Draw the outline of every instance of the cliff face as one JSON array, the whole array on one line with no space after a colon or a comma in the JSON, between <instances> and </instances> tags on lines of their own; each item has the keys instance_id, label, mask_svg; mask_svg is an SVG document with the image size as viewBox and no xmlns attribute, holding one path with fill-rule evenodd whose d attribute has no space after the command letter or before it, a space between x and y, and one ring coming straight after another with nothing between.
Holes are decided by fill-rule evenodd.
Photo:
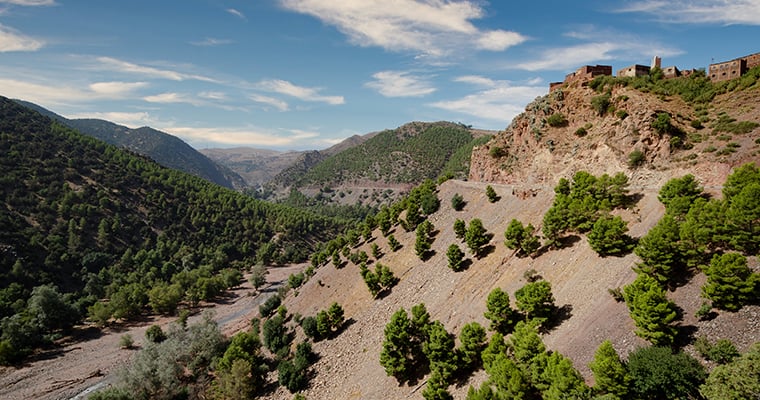
<instances>
[{"instance_id":1,"label":"cliff face","mask_svg":"<svg viewBox=\"0 0 760 400\"><path fill-rule=\"evenodd\" d=\"M552 186L562 177L568 178L581 169L594 174L624 172L628 175L633 186L658 187L671 178L691 173L708 188L721 184L733 166L757 159L758 144L753 142L760 132L760 128L743 135L725 135L712 129L709 121L697 130L691 122L698 119L694 107L685 103L677 96L658 96L627 87L614 87L609 95L609 104L601 114L594 105L599 103L601 94L584 85L573 84L538 98L528 105L524 113L516 117L508 128L498 134L488 143L473 150L469 179L475 181L512 184L530 188ZM719 96L709 105L699 109L706 110L710 121L715 121L724 113L740 121L760 121L757 110L760 103L760 90L756 89L735 94L731 93ZM659 114L669 114L672 133L661 133L655 128ZM643 160L638 166L629 166L630 154L635 151L642 152ZM720 151L732 141L731 150ZM740 108L736 97L742 97Z\"/></svg>"}]
</instances>

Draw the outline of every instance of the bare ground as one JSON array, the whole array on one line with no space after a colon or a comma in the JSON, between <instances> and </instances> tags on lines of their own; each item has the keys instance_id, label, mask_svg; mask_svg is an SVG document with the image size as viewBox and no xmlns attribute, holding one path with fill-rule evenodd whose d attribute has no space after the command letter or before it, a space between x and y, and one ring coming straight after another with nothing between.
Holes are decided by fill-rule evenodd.
<instances>
[{"instance_id":1,"label":"bare ground","mask_svg":"<svg viewBox=\"0 0 760 400\"><path fill-rule=\"evenodd\" d=\"M93 391L115 381L118 369L127 363L136 350L121 349L119 343L122 335L128 334L133 337L137 349L144 341L146 329L155 324L165 329L176 318L164 317L147 317L142 320L118 325L101 330L92 326L78 326L74 335L61 340L57 348L37 353L19 368L7 367L0 369L0 399L36 400L83 399ZM262 292L257 294L247 280L239 287L234 289L225 297L214 303L202 304L189 322L199 317L200 311L211 309L224 334L229 335L248 328L253 317L258 315L258 305L292 273L303 269L302 265L282 268L271 268L267 279L270 286L265 286Z\"/></svg>"}]
</instances>

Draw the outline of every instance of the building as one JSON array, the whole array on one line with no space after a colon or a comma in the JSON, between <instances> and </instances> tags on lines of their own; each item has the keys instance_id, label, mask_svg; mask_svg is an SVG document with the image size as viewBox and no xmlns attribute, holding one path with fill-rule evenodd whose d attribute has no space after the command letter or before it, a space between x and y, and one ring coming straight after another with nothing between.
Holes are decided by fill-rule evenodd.
<instances>
[{"instance_id":1,"label":"building","mask_svg":"<svg viewBox=\"0 0 760 400\"><path fill-rule=\"evenodd\" d=\"M550 83L550 91L552 91L560 86L564 84L575 82L585 82L602 75L612 75L612 66L608 65L596 65L594 66L586 65L581 67L575 71L566 75L563 82L554 82Z\"/></svg>"},{"instance_id":2,"label":"building","mask_svg":"<svg viewBox=\"0 0 760 400\"><path fill-rule=\"evenodd\" d=\"M651 67L643 65L636 64L631 66L618 70L617 77L631 77L644 76L649 74Z\"/></svg>"},{"instance_id":3,"label":"building","mask_svg":"<svg viewBox=\"0 0 760 400\"><path fill-rule=\"evenodd\" d=\"M708 72L708 76L712 82L719 82L733 79L743 76L749 69L760 66L760 53L755 53L750 55L731 60L718 63L710 64Z\"/></svg>"}]
</instances>

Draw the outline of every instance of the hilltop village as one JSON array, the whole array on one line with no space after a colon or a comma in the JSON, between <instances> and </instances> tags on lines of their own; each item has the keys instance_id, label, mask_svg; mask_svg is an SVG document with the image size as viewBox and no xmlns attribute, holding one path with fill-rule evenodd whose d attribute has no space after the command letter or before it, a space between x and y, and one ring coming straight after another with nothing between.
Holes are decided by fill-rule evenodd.
<instances>
[{"instance_id":1,"label":"hilltop village","mask_svg":"<svg viewBox=\"0 0 760 400\"><path fill-rule=\"evenodd\" d=\"M719 82L739 78L752 68L760 65L760 52L727 61L710 64L707 74L712 82ZM696 72L698 69L681 70L676 66L661 67L661 57L655 56L649 66L645 65L635 64L618 70L616 76L619 77L631 77L644 76L650 73L651 70L657 68L661 70L663 78L668 79L683 76L688 76ZM566 84L577 82L584 82L601 75L612 76L612 66L608 65L586 65L566 75L564 81L560 82L551 82L549 86L550 92Z\"/></svg>"}]
</instances>

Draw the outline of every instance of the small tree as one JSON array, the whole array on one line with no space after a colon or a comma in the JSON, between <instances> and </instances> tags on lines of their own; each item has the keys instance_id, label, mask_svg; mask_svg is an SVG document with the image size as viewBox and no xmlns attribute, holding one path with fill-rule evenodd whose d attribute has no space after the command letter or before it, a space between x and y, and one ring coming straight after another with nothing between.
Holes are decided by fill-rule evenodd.
<instances>
[{"instance_id":1,"label":"small tree","mask_svg":"<svg viewBox=\"0 0 760 400\"><path fill-rule=\"evenodd\" d=\"M455 340L453 335L448 332L440 321L435 321L427 328L428 340L424 342L422 346L423 352L429 361L430 372L438 372L444 382L449 382L457 370L457 365L455 349Z\"/></svg>"},{"instance_id":2,"label":"small tree","mask_svg":"<svg viewBox=\"0 0 760 400\"><path fill-rule=\"evenodd\" d=\"M653 277L645 274L638 274L637 278L629 285L625 286L623 291L626 304L630 310L630 314L637 328L635 334L656 345L671 345L674 340L678 330L670 324L677 318L676 304L668 299L664 290Z\"/></svg>"},{"instance_id":3,"label":"small tree","mask_svg":"<svg viewBox=\"0 0 760 400\"><path fill-rule=\"evenodd\" d=\"M431 244L432 242L430 235L433 228L431 223L427 220L419 224L416 230L415 253L420 259L424 261L428 259L430 255Z\"/></svg>"},{"instance_id":4,"label":"small tree","mask_svg":"<svg viewBox=\"0 0 760 400\"><path fill-rule=\"evenodd\" d=\"M460 346L457 351L461 369L469 371L476 370L481 364L481 353L485 347L486 343L486 333L484 328L476 322L472 322L465 325L462 329L459 336Z\"/></svg>"},{"instance_id":5,"label":"small tree","mask_svg":"<svg viewBox=\"0 0 760 400\"><path fill-rule=\"evenodd\" d=\"M628 392L628 388L630 383L630 378L627 373L626 366L622 361L609 340L605 340L596 351L594 359L589 366L593 373L596 384L595 389L598 394L612 394L620 398L624 398Z\"/></svg>"},{"instance_id":6,"label":"small tree","mask_svg":"<svg viewBox=\"0 0 760 400\"><path fill-rule=\"evenodd\" d=\"M527 227L523 226L521 222L513 218L505 233L505 246L511 249L518 250L518 255L530 255L537 251L540 246L540 242L537 236L534 235L535 229L530 223Z\"/></svg>"},{"instance_id":7,"label":"small tree","mask_svg":"<svg viewBox=\"0 0 760 400\"><path fill-rule=\"evenodd\" d=\"M485 228L484 228L481 220L476 218L476 219L471 220L468 228L465 234L465 242L470 250L475 256L476 258L480 258L483 255L484 247L490 241Z\"/></svg>"},{"instance_id":8,"label":"small tree","mask_svg":"<svg viewBox=\"0 0 760 400\"><path fill-rule=\"evenodd\" d=\"M463 267L464 252L460 249L458 245L453 244L448 247L447 253L448 265L454 272L459 272Z\"/></svg>"},{"instance_id":9,"label":"small tree","mask_svg":"<svg viewBox=\"0 0 760 400\"><path fill-rule=\"evenodd\" d=\"M499 197L491 185L487 185L485 189L485 192L489 202L494 203L499 200Z\"/></svg>"},{"instance_id":10,"label":"small tree","mask_svg":"<svg viewBox=\"0 0 760 400\"><path fill-rule=\"evenodd\" d=\"M401 385L412 378L415 372L414 367L419 360L415 360L416 355L414 350L412 338L410 334L411 328L411 322L405 309L401 309L392 315L390 322L386 326L384 332L384 340L380 357L380 362L389 376L394 376Z\"/></svg>"},{"instance_id":11,"label":"small tree","mask_svg":"<svg viewBox=\"0 0 760 400\"><path fill-rule=\"evenodd\" d=\"M452 208L456 211L461 211L464 207L466 204L465 200L464 200L463 196L458 193L455 193L451 199L451 204Z\"/></svg>"},{"instance_id":12,"label":"small tree","mask_svg":"<svg viewBox=\"0 0 760 400\"><path fill-rule=\"evenodd\" d=\"M400 249L403 246L398 241L392 233L387 236L389 248L394 252Z\"/></svg>"},{"instance_id":13,"label":"small tree","mask_svg":"<svg viewBox=\"0 0 760 400\"><path fill-rule=\"evenodd\" d=\"M702 293L704 297L712 301L714 307L735 312L751 300L756 298L755 293L760 287L760 274L754 273L748 268L746 257L736 253L727 253L720 255L714 255L709 265L703 270L709 279L702 288Z\"/></svg>"},{"instance_id":14,"label":"small tree","mask_svg":"<svg viewBox=\"0 0 760 400\"><path fill-rule=\"evenodd\" d=\"M525 313L528 320L533 319L537 321L541 324L548 320L554 308L554 299L551 290L551 285L548 281L540 280L539 281L528 283L524 286L515 292L516 304L517 308Z\"/></svg>"},{"instance_id":15,"label":"small tree","mask_svg":"<svg viewBox=\"0 0 760 400\"><path fill-rule=\"evenodd\" d=\"M489 293L486 304L487 310L483 315L490 321L490 329L505 335L510 333L517 319L517 316L515 312L510 306L509 295L500 288L498 286Z\"/></svg>"},{"instance_id":16,"label":"small tree","mask_svg":"<svg viewBox=\"0 0 760 400\"><path fill-rule=\"evenodd\" d=\"M264 265L258 264L252 268L251 273L249 280L253 287L257 290L261 288L266 282L266 276L268 272L267 268ZM335 254L332 256L335 257Z\"/></svg>"},{"instance_id":17,"label":"small tree","mask_svg":"<svg viewBox=\"0 0 760 400\"><path fill-rule=\"evenodd\" d=\"M456 219L453 225L453 230L457 238L461 240L465 238L465 235L467 231L467 227L465 221L464 221L460 219Z\"/></svg>"},{"instance_id":18,"label":"small tree","mask_svg":"<svg viewBox=\"0 0 760 400\"><path fill-rule=\"evenodd\" d=\"M613 255L620 255L626 253L632 249L632 239L627 234L628 231L627 224L620 216L612 216L607 214L602 216L596 220L591 231L588 234L588 240L592 249L602 256Z\"/></svg>"}]
</instances>

